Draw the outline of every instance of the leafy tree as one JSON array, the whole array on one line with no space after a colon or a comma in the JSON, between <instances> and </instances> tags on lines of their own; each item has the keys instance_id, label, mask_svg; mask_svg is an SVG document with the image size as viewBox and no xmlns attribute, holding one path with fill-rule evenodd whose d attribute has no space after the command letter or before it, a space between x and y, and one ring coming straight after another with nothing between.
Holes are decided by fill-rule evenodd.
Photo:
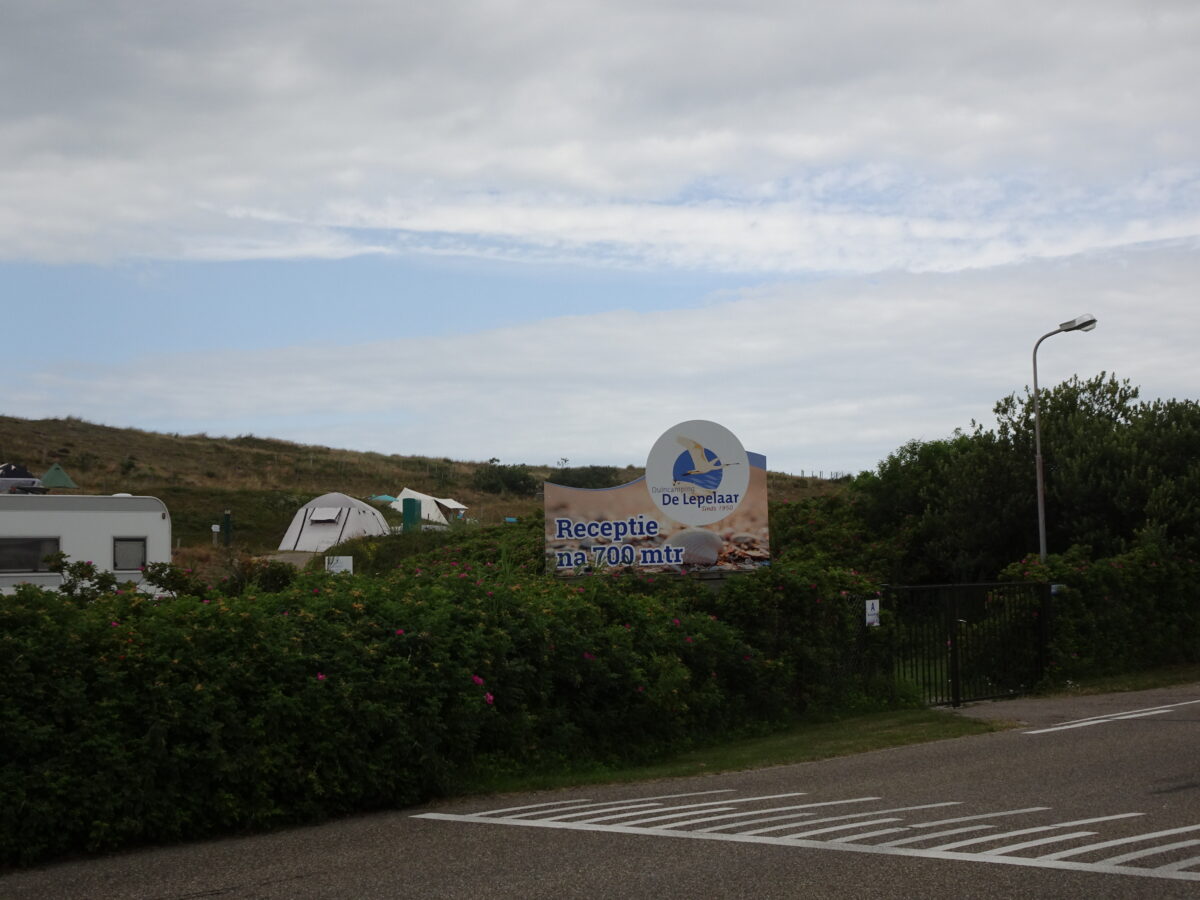
<instances>
[{"instance_id":1,"label":"leafy tree","mask_svg":"<svg viewBox=\"0 0 1200 900\"><path fill-rule=\"evenodd\" d=\"M1074 378L1041 393L1041 426L1046 495L1047 545L1061 549L1075 543L1091 546L1100 556L1120 552L1139 524L1144 510L1147 472L1139 472L1135 463L1141 439L1133 425L1139 413L1136 388L1103 373L1086 381ZM999 434L1014 455L1029 460L1027 480L1033 489L1036 485L1035 450L1032 397L1009 396L996 405ZM1036 496L1026 516L1036 526Z\"/></svg>"},{"instance_id":2,"label":"leafy tree","mask_svg":"<svg viewBox=\"0 0 1200 900\"><path fill-rule=\"evenodd\" d=\"M1147 541L1193 553L1200 545L1200 508L1195 499L1200 483L1200 406L1192 401L1137 402L1138 389L1103 372L1088 380L1073 378L1040 394L1042 444L1046 493L1047 544L1053 552L1079 543L1097 556L1113 556ZM1037 547L1036 467L1032 395L1006 397L996 404L997 427L992 430L972 422L972 430L943 440L908 443L884 460L875 472L858 477L852 487L865 530L874 539L895 534L904 537L889 580L915 582L991 580L1005 565Z\"/></svg>"}]
</instances>

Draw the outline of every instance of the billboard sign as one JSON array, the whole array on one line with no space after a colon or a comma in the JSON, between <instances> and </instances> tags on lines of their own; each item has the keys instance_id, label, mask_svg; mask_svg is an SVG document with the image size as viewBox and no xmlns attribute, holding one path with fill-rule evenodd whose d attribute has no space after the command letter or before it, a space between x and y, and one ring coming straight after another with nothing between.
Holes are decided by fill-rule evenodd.
<instances>
[{"instance_id":1,"label":"billboard sign","mask_svg":"<svg viewBox=\"0 0 1200 900\"><path fill-rule=\"evenodd\" d=\"M554 571L566 575L606 568L630 568L646 572L747 571L769 563L765 456L747 452L734 434L719 424L703 420L690 420L671 427L656 441L648 456L643 478L609 489L583 489L548 483L544 485L547 559Z\"/></svg>"}]
</instances>

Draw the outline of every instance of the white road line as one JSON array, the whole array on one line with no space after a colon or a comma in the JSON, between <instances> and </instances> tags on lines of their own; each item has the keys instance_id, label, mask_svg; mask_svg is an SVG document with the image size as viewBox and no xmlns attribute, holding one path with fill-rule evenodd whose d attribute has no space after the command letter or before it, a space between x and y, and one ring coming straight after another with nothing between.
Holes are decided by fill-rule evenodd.
<instances>
[{"instance_id":1,"label":"white road line","mask_svg":"<svg viewBox=\"0 0 1200 900\"><path fill-rule=\"evenodd\" d=\"M544 810L552 808L567 809L581 808L591 805L598 805L588 800L581 801L559 801L527 805L488 811L479 815L494 815L498 816L508 813L532 810Z\"/></svg>"},{"instance_id":2,"label":"white road line","mask_svg":"<svg viewBox=\"0 0 1200 900\"><path fill-rule=\"evenodd\" d=\"M796 797L807 796L808 792L789 792L772 795L761 795L723 800L719 802L736 803L745 803L779 799L786 799Z\"/></svg>"},{"instance_id":3,"label":"white road line","mask_svg":"<svg viewBox=\"0 0 1200 900\"><path fill-rule=\"evenodd\" d=\"M652 822L663 821L694 815L694 810L680 810L676 809L676 811L647 818L638 819L624 823L631 826L637 826ZM582 820L588 822L602 822L644 815L644 811L632 813L622 813L614 815ZM722 807L716 807L714 811L726 811L734 809L731 805ZM663 808L661 807L655 812L662 812Z\"/></svg>"},{"instance_id":4,"label":"white road line","mask_svg":"<svg viewBox=\"0 0 1200 900\"><path fill-rule=\"evenodd\" d=\"M808 822L800 823L794 822L782 825L742 832L744 834L755 835L775 831L785 830L798 824L807 825L872 817L897 812L901 812L945 806L958 805L956 801L881 810L815 819Z\"/></svg>"},{"instance_id":5,"label":"white road line","mask_svg":"<svg viewBox=\"0 0 1200 900\"><path fill-rule=\"evenodd\" d=\"M1200 872L1182 871L1189 865L1195 865L1197 861L1184 861L1184 867L1172 869L1098 864L1048 859L1044 857L996 856L974 853L962 853L845 842L802 840L760 835L710 833L665 829L645 829L619 825L592 825L564 822L552 822L513 818L498 818L481 815L458 815L442 813L426 813L413 816L417 818L497 826L539 827L644 837L660 837L687 840L711 840L732 843L764 844L799 849L824 850L899 857L982 863L1054 870L1112 874L1163 880L1200 882Z\"/></svg>"},{"instance_id":6,"label":"white road line","mask_svg":"<svg viewBox=\"0 0 1200 900\"><path fill-rule=\"evenodd\" d=\"M968 826L936 832L932 832L902 839L881 843L877 845L885 847L906 845L946 836L996 828L992 825L980 824L981 825Z\"/></svg>"},{"instance_id":7,"label":"white road line","mask_svg":"<svg viewBox=\"0 0 1200 900\"><path fill-rule=\"evenodd\" d=\"M1200 830L1200 825L1194 825L1126 837L1093 844L1049 855L1042 858L1055 859L1061 859L1113 846L1118 846L1131 843L1135 843L1156 838L1196 831Z\"/></svg>"},{"instance_id":8,"label":"white road line","mask_svg":"<svg viewBox=\"0 0 1200 900\"><path fill-rule=\"evenodd\" d=\"M1087 831L1079 831L1036 839L991 849L980 855L1001 855L1015 852L1033 847L1069 840L1081 837L1093 836L1097 832Z\"/></svg>"},{"instance_id":9,"label":"white road line","mask_svg":"<svg viewBox=\"0 0 1200 900\"><path fill-rule=\"evenodd\" d=\"M882 835L891 834L908 830L904 826L877 830L877 831L845 836L831 839L836 842L858 841ZM865 825L870 823L861 823Z\"/></svg>"},{"instance_id":10,"label":"white road line","mask_svg":"<svg viewBox=\"0 0 1200 900\"><path fill-rule=\"evenodd\" d=\"M1155 707L1126 711L1065 722L1056 726L1023 732L1027 734L1041 734L1121 720L1165 713L1178 707L1199 703L1200 700L1192 700Z\"/></svg>"},{"instance_id":11,"label":"white road line","mask_svg":"<svg viewBox=\"0 0 1200 900\"><path fill-rule=\"evenodd\" d=\"M1192 839L1149 848L1099 860L1100 863L1116 865L1132 860L1159 854L1186 847L1200 845L1200 840Z\"/></svg>"},{"instance_id":12,"label":"white road line","mask_svg":"<svg viewBox=\"0 0 1200 900\"><path fill-rule=\"evenodd\" d=\"M789 813L784 815L778 815L734 823L729 823L699 830L706 832L713 832L729 828L733 828L751 824L759 824L763 822L776 821L784 819L800 819L813 813ZM806 809L880 800L880 797L863 797L837 801L831 801L800 805L793 807L782 807L779 809ZM680 826L695 824L690 822L676 823ZM773 810L763 810L758 812L769 812ZM872 815L875 813L865 813L862 815ZM695 820L699 823L706 820Z\"/></svg>"},{"instance_id":13,"label":"white road line","mask_svg":"<svg viewBox=\"0 0 1200 900\"><path fill-rule=\"evenodd\" d=\"M1101 716L1093 716L1075 720L1068 720L1068 722L1061 724L1070 724L1074 722L1081 722L1090 721L1094 719L1105 719L1114 716L1118 716L1160 710L1167 710L1182 706L1200 703L1200 699L1195 700L1185 701L1172 704L1168 704L1152 707L1141 708L1114 713L1105 714Z\"/></svg>"},{"instance_id":14,"label":"white road line","mask_svg":"<svg viewBox=\"0 0 1200 900\"><path fill-rule=\"evenodd\" d=\"M804 838L816 835L865 827L892 822L903 821L898 817L889 817L861 822L849 823L817 829L814 829L782 836L787 839Z\"/></svg>"},{"instance_id":15,"label":"white road line","mask_svg":"<svg viewBox=\"0 0 1200 900\"><path fill-rule=\"evenodd\" d=\"M1093 725L1110 723L1114 721L1126 720L1164 714L1169 711L1165 709L1126 715L1117 715L1048 728L1028 731L1024 734L1042 734L1085 727Z\"/></svg>"},{"instance_id":16,"label":"white road line","mask_svg":"<svg viewBox=\"0 0 1200 900\"><path fill-rule=\"evenodd\" d=\"M1063 828L1103 821L1107 821L1144 815L1141 813L1128 813L1110 816L1085 819L1017 830L997 833L983 837L964 840L936 846L929 849L937 851L946 851L955 850L964 846L983 843L1002 838L1042 832ZM1075 851L1067 851L1071 853Z\"/></svg>"},{"instance_id":17,"label":"white road line","mask_svg":"<svg viewBox=\"0 0 1200 900\"><path fill-rule=\"evenodd\" d=\"M1158 867L1153 871L1168 872L1178 872L1200 865L1200 856L1197 856ZM1200 873L1196 873L1199 878Z\"/></svg>"},{"instance_id":18,"label":"white road line","mask_svg":"<svg viewBox=\"0 0 1200 900\"><path fill-rule=\"evenodd\" d=\"M579 812L579 811L544 817L541 819L549 821L565 820L595 815L597 813L607 813L635 809L645 811L650 808L660 810L666 808L660 803L646 802L648 803L629 804L614 806L610 806ZM585 818L580 821L587 821Z\"/></svg>"},{"instance_id":19,"label":"white road line","mask_svg":"<svg viewBox=\"0 0 1200 900\"><path fill-rule=\"evenodd\" d=\"M792 792L783 794L755 796L740 798L726 798L719 801L715 801L677 806L665 806L657 803L655 813L667 810L671 811L670 815L662 816L632 822L627 824L639 824L643 821L653 821L694 814L697 809L706 808L710 811L726 811L736 808L722 804L746 803L800 796L804 796L806 792ZM614 815L584 820L582 821L604 821L641 815L646 811L632 812L625 812ZM753 810L742 814L754 814ZM609 810L600 810L605 813Z\"/></svg>"},{"instance_id":20,"label":"white road line","mask_svg":"<svg viewBox=\"0 0 1200 900\"><path fill-rule=\"evenodd\" d=\"M1170 711L1166 709L1161 710L1157 710L1139 713L1126 714L1112 717L1113 720L1119 721L1145 717L1163 714Z\"/></svg>"},{"instance_id":21,"label":"white road line","mask_svg":"<svg viewBox=\"0 0 1200 900\"><path fill-rule=\"evenodd\" d=\"M595 802L584 798L567 801L559 801L491 810L477 814L487 816L498 816L507 813L558 807L560 811L568 809L584 808L588 806L606 806L618 801ZM636 798L640 801L652 801L735 792L732 788L698 792L693 792L642 798Z\"/></svg>"},{"instance_id":22,"label":"white road line","mask_svg":"<svg viewBox=\"0 0 1200 900\"><path fill-rule=\"evenodd\" d=\"M676 822L677 826L692 826L706 822L719 822L728 818L743 818L747 816L756 816L766 812L780 812L785 810L804 809L813 804L806 804L802 806L777 806L773 809L745 809L739 812L728 812L723 816L705 816L701 818L690 818L685 822ZM733 828L756 822L769 822L764 818L751 818L751 820L740 822L727 822L721 826L713 826L709 828L702 828L703 832L714 832L722 828ZM813 815L812 812L792 812L791 816L776 816L776 818L802 818Z\"/></svg>"},{"instance_id":23,"label":"white road line","mask_svg":"<svg viewBox=\"0 0 1200 900\"><path fill-rule=\"evenodd\" d=\"M677 827L688 826L715 821L744 818L748 816L756 816L766 812L778 812L810 808L816 804L803 804L798 805L752 810L743 810L722 815L708 816L696 819L690 819L676 824ZM741 824L763 821L761 818L737 823L729 823L714 828L736 827ZM813 813L793 813L792 816L803 817Z\"/></svg>"},{"instance_id":24,"label":"white road line","mask_svg":"<svg viewBox=\"0 0 1200 900\"><path fill-rule=\"evenodd\" d=\"M925 828L970 821L977 821L983 819L988 819L1048 810L1049 807L1040 806L1014 810L1009 810L940 820L920 823L914 823L909 827L916 828Z\"/></svg>"}]
</instances>

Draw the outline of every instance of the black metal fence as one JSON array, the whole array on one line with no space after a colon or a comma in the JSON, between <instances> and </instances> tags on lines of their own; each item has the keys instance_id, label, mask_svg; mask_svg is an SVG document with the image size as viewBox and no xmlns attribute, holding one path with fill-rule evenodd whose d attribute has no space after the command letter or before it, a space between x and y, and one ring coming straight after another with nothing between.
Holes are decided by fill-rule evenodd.
<instances>
[{"instance_id":1,"label":"black metal fence","mask_svg":"<svg viewBox=\"0 0 1200 900\"><path fill-rule=\"evenodd\" d=\"M883 601L890 636L893 677L917 688L928 704L958 706L965 702L1013 696L1028 692L1044 676L1050 612L1050 585L1018 583L919 586L890 586L884 590Z\"/></svg>"}]
</instances>

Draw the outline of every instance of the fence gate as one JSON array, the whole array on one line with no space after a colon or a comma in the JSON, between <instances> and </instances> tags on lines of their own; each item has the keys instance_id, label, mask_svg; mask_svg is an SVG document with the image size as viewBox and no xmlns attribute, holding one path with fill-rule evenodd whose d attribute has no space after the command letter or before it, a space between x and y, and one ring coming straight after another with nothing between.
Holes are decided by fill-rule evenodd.
<instances>
[{"instance_id":1,"label":"fence gate","mask_svg":"<svg viewBox=\"0 0 1200 900\"><path fill-rule=\"evenodd\" d=\"M930 705L960 705L965 702L1013 696L1027 692L1041 679L1045 670L1050 608L1050 585L1019 583L887 587L884 593L884 609L890 609L893 638L892 653L895 678L916 686Z\"/></svg>"}]
</instances>

